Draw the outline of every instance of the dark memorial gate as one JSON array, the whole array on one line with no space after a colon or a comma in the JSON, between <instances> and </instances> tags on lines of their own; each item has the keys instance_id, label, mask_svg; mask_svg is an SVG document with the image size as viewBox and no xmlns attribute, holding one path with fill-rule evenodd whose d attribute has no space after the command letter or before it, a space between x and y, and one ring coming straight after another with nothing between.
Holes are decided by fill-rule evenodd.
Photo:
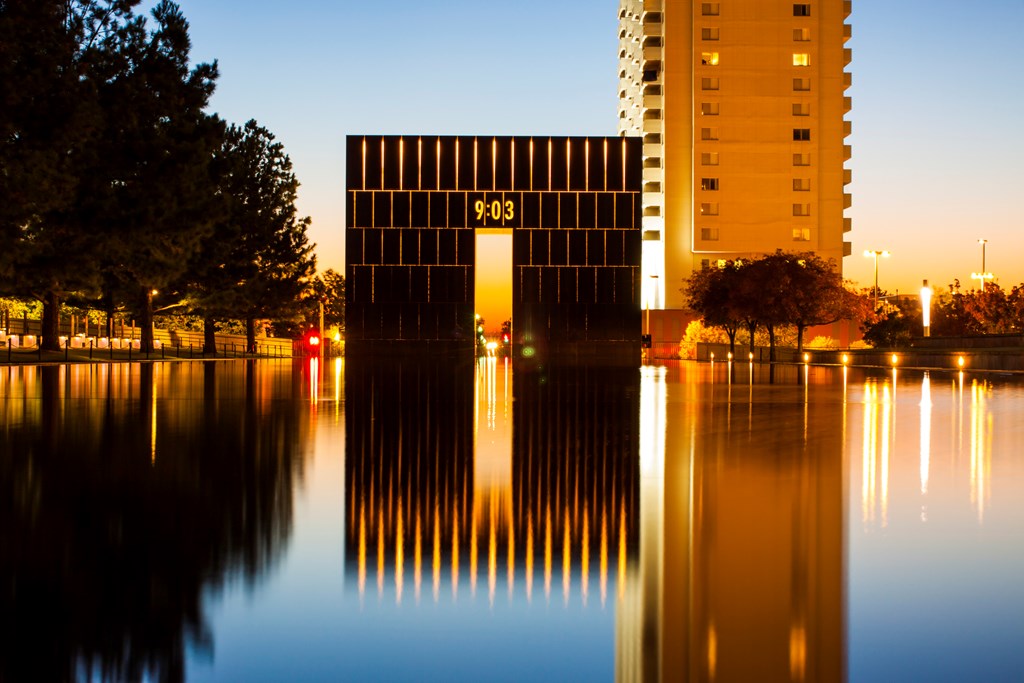
<instances>
[{"instance_id":1,"label":"dark memorial gate","mask_svg":"<svg viewBox=\"0 0 1024 683\"><path fill-rule=\"evenodd\" d=\"M639 360L641 322L640 295L642 158L640 138L524 137L349 136L346 147L346 341L348 352L397 353L472 348L475 342L474 298L476 230L512 231L512 349L513 357L633 362Z\"/></svg>"}]
</instances>

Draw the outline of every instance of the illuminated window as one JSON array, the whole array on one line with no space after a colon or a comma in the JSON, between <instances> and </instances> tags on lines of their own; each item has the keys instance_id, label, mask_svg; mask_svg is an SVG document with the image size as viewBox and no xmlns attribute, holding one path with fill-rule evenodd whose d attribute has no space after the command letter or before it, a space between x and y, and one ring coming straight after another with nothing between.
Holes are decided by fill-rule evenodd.
<instances>
[{"instance_id":1,"label":"illuminated window","mask_svg":"<svg viewBox=\"0 0 1024 683\"><path fill-rule=\"evenodd\" d=\"M802 128L793 129L793 141L810 141L811 137L811 133L810 129Z\"/></svg>"},{"instance_id":2,"label":"illuminated window","mask_svg":"<svg viewBox=\"0 0 1024 683\"><path fill-rule=\"evenodd\" d=\"M701 128L701 140L719 140L719 128Z\"/></svg>"},{"instance_id":3,"label":"illuminated window","mask_svg":"<svg viewBox=\"0 0 1024 683\"><path fill-rule=\"evenodd\" d=\"M792 206L793 216L810 216L811 207L810 204L793 204Z\"/></svg>"},{"instance_id":4,"label":"illuminated window","mask_svg":"<svg viewBox=\"0 0 1024 683\"><path fill-rule=\"evenodd\" d=\"M701 60L702 65L717 66L719 63L719 53L715 52L703 52Z\"/></svg>"},{"instance_id":5,"label":"illuminated window","mask_svg":"<svg viewBox=\"0 0 1024 683\"><path fill-rule=\"evenodd\" d=\"M809 28L798 28L793 30L793 40L797 42L806 42L811 40Z\"/></svg>"},{"instance_id":6,"label":"illuminated window","mask_svg":"<svg viewBox=\"0 0 1024 683\"><path fill-rule=\"evenodd\" d=\"M719 215L719 203L701 203L700 208L700 212L702 216L715 216Z\"/></svg>"},{"instance_id":7,"label":"illuminated window","mask_svg":"<svg viewBox=\"0 0 1024 683\"><path fill-rule=\"evenodd\" d=\"M810 116L810 103L794 103L792 106L792 112L793 116Z\"/></svg>"},{"instance_id":8,"label":"illuminated window","mask_svg":"<svg viewBox=\"0 0 1024 683\"><path fill-rule=\"evenodd\" d=\"M719 268L725 268L727 265L727 260L725 259L718 259L716 262L716 266Z\"/></svg>"},{"instance_id":9,"label":"illuminated window","mask_svg":"<svg viewBox=\"0 0 1024 683\"><path fill-rule=\"evenodd\" d=\"M793 180L793 191L810 191L811 182L809 178L797 178Z\"/></svg>"},{"instance_id":10,"label":"illuminated window","mask_svg":"<svg viewBox=\"0 0 1024 683\"><path fill-rule=\"evenodd\" d=\"M807 53L793 53L792 60L793 66L798 66L803 67L810 66L810 55Z\"/></svg>"},{"instance_id":11,"label":"illuminated window","mask_svg":"<svg viewBox=\"0 0 1024 683\"><path fill-rule=\"evenodd\" d=\"M718 78L701 78L701 84L702 90L719 90L720 83Z\"/></svg>"},{"instance_id":12,"label":"illuminated window","mask_svg":"<svg viewBox=\"0 0 1024 683\"><path fill-rule=\"evenodd\" d=\"M719 188L719 178L701 178L701 189L708 191L717 191Z\"/></svg>"},{"instance_id":13,"label":"illuminated window","mask_svg":"<svg viewBox=\"0 0 1024 683\"><path fill-rule=\"evenodd\" d=\"M701 228L701 239L707 241L719 241L719 228L705 228Z\"/></svg>"},{"instance_id":14,"label":"illuminated window","mask_svg":"<svg viewBox=\"0 0 1024 683\"><path fill-rule=\"evenodd\" d=\"M806 78L793 78L793 91L810 91L811 87L810 79Z\"/></svg>"},{"instance_id":15,"label":"illuminated window","mask_svg":"<svg viewBox=\"0 0 1024 683\"><path fill-rule=\"evenodd\" d=\"M716 27L712 28L702 28L701 32L701 36L702 40L709 41L716 41L720 39L720 29Z\"/></svg>"},{"instance_id":16,"label":"illuminated window","mask_svg":"<svg viewBox=\"0 0 1024 683\"><path fill-rule=\"evenodd\" d=\"M718 16L720 12L720 3L702 3L701 8L701 12L703 16Z\"/></svg>"},{"instance_id":17,"label":"illuminated window","mask_svg":"<svg viewBox=\"0 0 1024 683\"><path fill-rule=\"evenodd\" d=\"M793 4L793 16L807 17L811 16L811 4Z\"/></svg>"},{"instance_id":18,"label":"illuminated window","mask_svg":"<svg viewBox=\"0 0 1024 683\"><path fill-rule=\"evenodd\" d=\"M799 153L793 155L793 166L809 166L811 163L811 158L809 153Z\"/></svg>"},{"instance_id":19,"label":"illuminated window","mask_svg":"<svg viewBox=\"0 0 1024 683\"><path fill-rule=\"evenodd\" d=\"M715 166L719 165L719 153L715 152L703 152L701 155L701 161L702 165Z\"/></svg>"},{"instance_id":20,"label":"illuminated window","mask_svg":"<svg viewBox=\"0 0 1024 683\"><path fill-rule=\"evenodd\" d=\"M705 102L701 104L701 115L719 115L719 102Z\"/></svg>"},{"instance_id":21,"label":"illuminated window","mask_svg":"<svg viewBox=\"0 0 1024 683\"><path fill-rule=\"evenodd\" d=\"M792 235L793 241L810 241L810 228L792 228Z\"/></svg>"}]
</instances>

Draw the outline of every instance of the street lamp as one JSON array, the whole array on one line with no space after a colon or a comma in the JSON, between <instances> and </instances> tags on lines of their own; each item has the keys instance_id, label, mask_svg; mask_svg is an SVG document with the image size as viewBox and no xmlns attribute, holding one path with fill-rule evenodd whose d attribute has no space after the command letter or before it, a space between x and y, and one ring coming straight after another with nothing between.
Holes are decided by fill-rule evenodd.
<instances>
[{"instance_id":1,"label":"street lamp","mask_svg":"<svg viewBox=\"0 0 1024 683\"><path fill-rule=\"evenodd\" d=\"M930 314L932 291L928 285L928 281L926 278L920 291L922 313L923 329L923 337L930 337Z\"/></svg>"},{"instance_id":2,"label":"street lamp","mask_svg":"<svg viewBox=\"0 0 1024 683\"><path fill-rule=\"evenodd\" d=\"M890 252L883 250L866 250L863 256L875 259L874 260L874 310L878 310L878 261L879 257L890 257Z\"/></svg>"},{"instance_id":3,"label":"street lamp","mask_svg":"<svg viewBox=\"0 0 1024 683\"><path fill-rule=\"evenodd\" d=\"M971 278L979 281L979 285L982 291L984 291L986 280L990 280L994 277L992 273L986 271L986 251L987 239L978 239L977 241L982 247L982 268L980 273L972 273Z\"/></svg>"}]
</instances>

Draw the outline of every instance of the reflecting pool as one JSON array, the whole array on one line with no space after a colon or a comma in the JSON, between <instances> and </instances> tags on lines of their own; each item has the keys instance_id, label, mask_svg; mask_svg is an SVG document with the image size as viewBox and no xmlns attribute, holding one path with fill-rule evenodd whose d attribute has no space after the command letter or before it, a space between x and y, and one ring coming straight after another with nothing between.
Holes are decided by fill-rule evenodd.
<instances>
[{"instance_id":1,"label":"reflecting pool","mask_svg":"<svg viewBox=\"0 0 1024 683\"><path fill-rule=\"evenodd\" d=\"M0 368L0 681L566 680L607 681L1024 681L1024 381L1006 376L788 366L769 373L760 365L676 362L633 369L520 367L492 357L406 363L249 361Z\"/></svg>"}]
</instances>

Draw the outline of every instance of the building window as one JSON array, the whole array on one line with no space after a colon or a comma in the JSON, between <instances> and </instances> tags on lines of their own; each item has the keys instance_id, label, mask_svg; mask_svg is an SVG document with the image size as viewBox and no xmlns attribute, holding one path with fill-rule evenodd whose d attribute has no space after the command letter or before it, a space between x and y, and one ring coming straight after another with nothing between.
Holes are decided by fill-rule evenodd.
<instances>
[{"instance_id":1,"label":"building window","mask_svg":"<svg viewBox=\"0 0 1024 683\"><path fill-rule=\"evenodd\" d=\"M798 28L793 30L793 40L797 42L806 42L811 40L809 28Z\"/></svg>"},{"instance_id":2,"label":"building window","mask_svg":"<svg viewBox=\"0 0 1024 683\"><path fill-rule=\"evenodd\" d=\"M810 241L810 228L792 228L792 237L793 241L799 241L803 242Z\"/></svg>"},{"instance_id":3,"label":"building window","mask_svg":"<svg viewBox=\"0 0 1024 683\"><path fill-rule=\"evenodd\" d=\"M810 103L793 103L792 108L792 112L793 116L810 116Z\"/></svg>"},{"instance_id":4,"label":"building window","mask_svg":"<svg viewBox=\"0 0 1024 683\"><path fill-rule=\"evenodd\" d=\"M811 4L793 4L793 16L803 17L807 17L811 16Z\"/></svg>"},{"instance_id":5,"label":"building window","mask_svg":"<svg viewBox=\"0 0 1024 683\"><path fill-rule=\"evenodd\" d=\"M793 155L793 166L810 166L811 162L811 157L809 153L798 153Z\"/></svg>"},{"instance_id":6,"label":"building window","mask_svg":"<svg viewBox=\"0 0 1024 683\"><path fill-rule=\"evenodd\" d=\"M702 90L719 90L719 78L701 78L701 84Z\"/></svg>"},{"instance_id":7,"label":"building window","mask_svg":"<svg viewBox=\"0 0 1024 683\"><path fill-rule=\"evenodd\" d=\"M811 87L811 83L810 79L806 78L793 78L793 91L810 91Z\"/></svg>"},{"instance_id":8,"label":"building window","mask_svg":"<svg viewBox=\"0 0 1024 683\"><path fill-rule=\"evenodd\" d=\"M811 187L811 180L808 178L795 178L792 182L794 191L810 191Z\"/></svg>"},{"instance_id":9,"label":"building window","mask_svg":"<svg viewBox=\"0 0 1024 683\"><path fill-rule=\"evenodd\" d=\"M701 269L705 269L710 267L710 259L702 259L701 262Z\"/></svg>"},{"instance_id":10,"label":"building window","mask_svg":"<svg viewBox=\"0 0 1024 683\"><path fill-rule=\"evenodd\" d=\"M717 191L719 188L719 178L701 178L701 189L707 191Z\"/></svg>"},{"instance_id":11,"label":"building window","mask_svg":"<svg viewBox=\"0 0 1024 683\"><path fill-rule=\"evenodd\" d=\"M713 166L719 165L719 152L703 152L701 155L701 161L702 165Z\"/></svg>"},{"instance_id":12,"label":"building window","mask_svg":"<svg viewBox=\"0 0 1024 683\"><path fill-rule=\"evenodd\" d=\"M701 8L701 12L703 16L718 16L720 13L720 3L702 3Z\"/></svg>"},{"instance_id":13,"label":"building window","mask_svg":"<svg viewBox=\"0 0 1024 683\"><path fill-rule=\"evenodd\" d=\"M810 211L811 209L810 204L793 204L792 206L793 216L801 216L803 217L810 216Z\"/></svg>"},{"instance_id":14,"label":"building window","mask_svg":"<svg viewBox=\"0 0 1024 683\"><path fill-rule=\"evenodd\" d=\"M720 29L716 27L712 28L702 28L701 32L701 36L702 40L709 41L716 41L720 39Z\"/></svg>"},{"instance_id":15,"label":"building window","mask_svg":"<svg viewBox=\"0 0 1024 683\"><path fill-rule=\"evenodd\" d=\"M703 216L715 216L719 215L719 203L701 203L700 208L700 214Z\"/></svg>"},{"instance_id":16,"label":"building window","mask_svg":"<svg viewBox=\"0 0 1024 683\"><path fill-rule=\"evenodd\" d=\"M804 67L810 66L810 57L809 53L794 53L792 56L792 62L793 66Z\"/></svg>"},{"instance_id":17,"label":"building window","mask_svg":"<svg viewBox=\"0 0 1024 683\"><path fill-rule=\"evenodd\" d=\"M701 239L705 241L719 241L719 228L713 228L701 227Z\"/></svg>"},{"instance_id":18,"label":"building window","mask_svg":"<svg viewBox=\"0 0 1024 683\"><path fill-rule=\"evenodd\" d=\"M702 102L701 105L701 114L704 115L716 116L720 114L719 113L720 106L718 102Z\"/></svg>"},{"instance_id":19,"label":"building window","mask_svg":"<svg viewBox=\"0 0 1024 683\"><path fill-rule=\"evenodd\" d=\"M701 63L702 65L713 66L719 66L719 52L702 52Z\"/></svg>"},{"instance_id":20,"label":"building window","mask_svg":"<svg viewBox=\"0 0 1024 683\"><path fill-rule=\"evenodd\" d=\"M719 128L701 128L701 140L719 140Z\"/></svg>"},{"instance_id":21,"label":"building window","mask_svg":"<svg viewBox=\"0 0 1024 683\"><path fill-rule=\"evenodd\" d=\"M811 137L811 133L810 129L804 128L800 128L796 129L793 129L793 141L810 141Z\"/></svg>"}]
</instances>

